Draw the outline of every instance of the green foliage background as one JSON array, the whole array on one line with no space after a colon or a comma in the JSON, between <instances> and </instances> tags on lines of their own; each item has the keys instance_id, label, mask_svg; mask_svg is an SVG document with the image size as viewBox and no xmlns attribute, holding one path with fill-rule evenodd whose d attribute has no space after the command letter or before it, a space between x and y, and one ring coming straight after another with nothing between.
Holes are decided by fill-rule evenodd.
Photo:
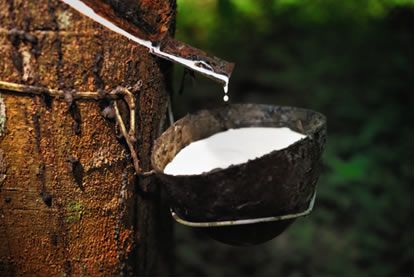
<instances>
[{"instance_id":1,"label":"green foliage background","mask_svg":"<svg viewBox=\"0 0 415 278\"><path fill-rule=\"evenodd\" d=\"M413 2L403 0L178 0L178 9L176 37L194 46L236 63L236 67L230 83L230 97L232 102L250 102L297 106L313 109L326 115L328 119L328 143L324 158L325 167L318 185L318 197L315 209L311 216L297 221L281 236L263 245L245 248L231 247L213 241L201 234L181 225L176 225L176 275L277 276L306 275L334 276L339 275L379 276L413 275L413 218L413 73ZM223 91L219 85L198 75L195 82L186 77L184 93L173 96L174 115L179 118L190 111L222 105ZM174 84L177 92L183 69L176 67Z\"/></svg>"}]
</instances>

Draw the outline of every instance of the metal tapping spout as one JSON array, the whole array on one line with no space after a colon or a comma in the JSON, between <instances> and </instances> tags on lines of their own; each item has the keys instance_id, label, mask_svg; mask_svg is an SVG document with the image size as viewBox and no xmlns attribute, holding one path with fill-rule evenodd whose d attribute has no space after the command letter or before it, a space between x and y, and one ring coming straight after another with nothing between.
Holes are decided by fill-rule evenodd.
<instances>
[{"instance_id":1,"label":"metal tapping spout","mask_svg":"<svg viewBox=\"0 0 415 278\"><path fill-rule=\"evenodd\" d=\"M182 65L222 84L226 94L230 77L234 67L234 64L210 55L203 51L176 40L168 35L168 29L165 25L159 28L156 28L144 20L140 20L140 9L137 8L137 1L97 0L61 0L73 8L113 31L118 33L143 46L147 47L151 53L162 58ZM169 14L165 20L169 21L172 17Z\"/></svg>"}]
</instances>

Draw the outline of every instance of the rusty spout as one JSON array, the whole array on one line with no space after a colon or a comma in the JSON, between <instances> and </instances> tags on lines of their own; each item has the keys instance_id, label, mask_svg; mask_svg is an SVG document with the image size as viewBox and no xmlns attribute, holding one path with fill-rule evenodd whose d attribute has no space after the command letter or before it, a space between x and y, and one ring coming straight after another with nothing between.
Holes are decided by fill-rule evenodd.
<instances>
[{"instance_id":1,"label":"rusty spout","mask_svg":"<svg viewBox=\"0 0 415 278\"><path fill-rule=\"evenodd\" d=\"M173 16L172 14L167 14L158 19L141 17L140 12L144 9L154 8L151 1L145 1L141 4L136 0L119 1L115 0L61 0L81 13L110 29L149 49L150 52L159 57L182 65L190 69L200 73L222 84L227 93L228 82L234 67L234 64L210 55L203 51L176 40L168 35L168 28Z\"/></svg>"}]
</instances>

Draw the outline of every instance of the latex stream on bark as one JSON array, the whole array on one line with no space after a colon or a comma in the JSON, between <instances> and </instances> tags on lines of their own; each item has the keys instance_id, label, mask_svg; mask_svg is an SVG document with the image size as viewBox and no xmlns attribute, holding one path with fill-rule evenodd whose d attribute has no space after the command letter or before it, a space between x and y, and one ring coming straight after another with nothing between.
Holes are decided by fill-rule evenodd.
<instances>
[{"instance_id":1,"label":"latex stream on bark","mask_svg":"<svg viewBox=\"0 0 415 278\"><path fill-rule=\"evenodd\" d=\"M113 31L118 33L139 44L148 48L150 52L159 57L182 65L222 84L225 92L225 102L228 99L227 94L229 80L234 67L234 64L210 55L203 51L176 40L168 35L167 28L161 28L153 32L143 31L144 28L139 27L128 19L126 15L138 12L127 4L123 5L118 1L110 0L61 0L76 10Z\"/></svg>"}]
</instances>

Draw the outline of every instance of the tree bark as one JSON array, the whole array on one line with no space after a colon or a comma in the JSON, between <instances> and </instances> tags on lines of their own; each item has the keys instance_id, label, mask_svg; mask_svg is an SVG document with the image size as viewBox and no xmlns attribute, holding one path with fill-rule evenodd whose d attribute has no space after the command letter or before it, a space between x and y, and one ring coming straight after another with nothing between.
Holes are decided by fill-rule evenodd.
<instances>
[{"instance_id":1,"label":"tree bark","mask_svg":"<svg viewBox=\"0 0 415 278\"><path fill-rule=\"evenodd\" d=\"M135 177L129 151L123 139L117 138L115 123L100 114L108 102L79 99L73 102L37 95L19 95L0 90L0 275L39 275L43 276L64 275L88 276L105 275L169 275L171 271L171 223L157 186L151 179L139 180ZM67 91L110 91L118 86L132 86L141 80L143 84L140 90L133 91L136 101L136 146L141 168L146 171L150 170L150 154L153 141L160 133L167 105L165 90L170 65L150 55L146 49L106 29L57 0L0 0L0 80ZM127 2L139 7L145 18L155 18L175 14L175 0L137 0ZM165 24L170 31L174 29L174 21L159 20L151 24ZM139 189L147 182L151 192L145 194Z\"/></svg>"}]
</instances>

